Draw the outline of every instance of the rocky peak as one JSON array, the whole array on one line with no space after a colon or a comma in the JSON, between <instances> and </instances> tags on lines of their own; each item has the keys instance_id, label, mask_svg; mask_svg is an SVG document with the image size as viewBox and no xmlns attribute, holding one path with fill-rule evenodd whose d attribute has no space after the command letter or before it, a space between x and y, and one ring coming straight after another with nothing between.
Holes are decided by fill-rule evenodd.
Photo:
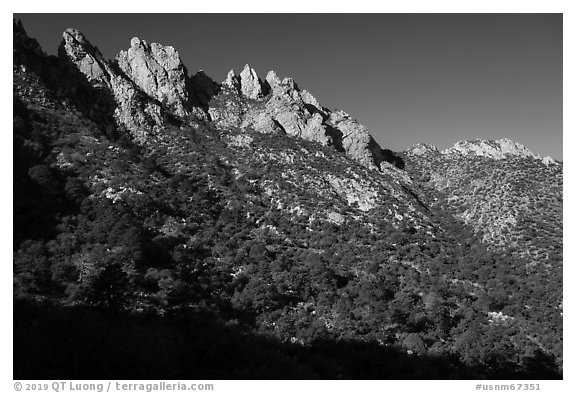
<instances>
[{"instance_id":1,"label":"rocky peak","mask_svg":"<svg viewBox=\"0 0 576 393\"><path fill-rule=\"evenodd\" d=\"M69 61L75 65L78 69L87 79L90 83L98 87L109 86L112 76L114 72L101 53L98 49L88 41L82 33L75 29L69 28L63 32L63 40L59 47L59 57Z\"/></svg>"},{"instance_id":2,"label":"rocky peak","mask_svg":"<svg viewBox=\"0 0 576 393\"><path fill-rule=\"evenodd\" d=\"M240 75L240 81L241 91L243 95L249 98L253 99L257 99L263 97L263 90L262 85L254 69L247 64L246 64Z\"/></svg>"},{"instance_id":3,"label":"rocky peak","mask_svg":"<svg viewBox=\"0 0 576 393\"><path fill-rule=\"evenodd\" d=\"M271 70L272 71L269 71L265 79L268 84L272 90L277 84L281 83L281 81L279 77L277 75L275 71Z\"/></svg>"},{"instance_id":4,"label":"rocky peak","mask_svg":"<svg viewBox=\"0 0 576 393\"><path fill-rule=\"evenodd\" d=\"M440 154L440 153L436 146L433 145L428 143L418 143L406 151L407 154L415 156L423 156Z\"/></svg>"},{"instance_id":5,"label":"rocky peak","mask_svg":"<svg viewBox=\"0 0 576 393\"><path fill-rule=\"evenodd\" d=\"M447 155L480 156L498 160L509 158L533 158L541 161L546 165L553 165L558 163L550 157L542 157L535 154L523 145L507 138L503 138L496 140L489 140L477 139L470 141L459 141L452 147L442 151L442 154Z\"/></svg>"},{"instance_id":6,"label":"rocky peak","mask_svg":"<svg viewBox=\"0 0 576 393\"><path fill-rule=\"evenodd\" d=\"M297 83L291 78L287 77L280 79L275 71L269 71L265 79L264 87L259 80L255 71L246 65L240 76L240 86L241 96L252 98L265 98L264 107L238 102L244 108L236 110L232 113L226 109L211 108L210 113L215 120L224 127L233 125L240 128L250 128L262 133L272 133L282 130L288 135L319 143L325 146L329 145L334 146L336 150L344 152L352 158L370 168L379 168L383 170L380 165L386 158L381 148L376 141L372 138L367 129L343 111L331 112L323 107L313 95L305 90L300 90ZM236 86L235 74L231 70L222 86L231 87Z\"/></svg>"},{"instance_id":7,"label":"rocky peak","mask_svg":"<svg viewBox=\"0 0 576 393\"><path fill-rule=\"evenodd\" d=\"M59 48L59 57L62 62L76 68L93 86L99 88L103 95L109 96L116 104L113 115L117 124L127 128L134 138L141 141L147 139L150 133L158 131L164 126L163 111L156 101L147 96L127 75L120 72L109 62L105 60L100 51L87 40L82 33L74 29L67 29L63 34L63 40ZM140 45L140 43L133 40L133 45Z\"/></svg>"},{"instance_id":8,"label":"rocky peak","mask_svg":"<svg viewBox=\"0 0 576 393\"><path fill-rule=\"evenodd\" d=\"M478 139L470 141L459 141L454 146L443 151L442 154L450 154L473 155L482 156L497 159L502 159L508 156L526 157L535 158L535 155L528 149L524 146L507 138L496 140L486 140Z\"/></svg>"},{"instance_id":9,"label":"rocky peak","mask_svg":"<svg viewBox=\"0 0 576 393\"><path fill-rule=\"evenodd\" d=\"M324 115L327 113L315 97L310 93L306 90L302 90L301 92L300 90L300 95L304 103L308 105L308 109L317 112L315 111L319 112Z\"/></svg>"},{"instance_id":10,"label":"rocky peak","mask_svg":"<svg viewBox=\"0 0 576 393\"><path fill-rule=\"evenodd\" d=\"M223 86L229 88L238 93L240 92L240 80L238 76L236 74L234 69L231 69L228 73L226 79L222 83Z\"/></svg>"},{"instance_id":11,"label":"rocky peak","mask_svg":"<svg viewBox=\"0 0 576 393\"><path fill-rule=\"evenodd\" d=\"M113 115L117 124L126 127L137 140L145 140L153 133L161 133L167 118L166 109L183 120L190 120L192 116L206 120L206 110L221 127L235 126L241 128L249 128L264 133L281 132L325 145L331 145L370 168L378 168L385 159L383 151L364 127L344 112L331 112L323 107L313 95L305 90L301 90L293 79L288 77L280 79L274 71L268 72L265 82L260 81L255 70L246 64L239 76L232 69L221 86L238 92L234 96L222 95L224 102L213 107L210 102L219 92L221 87L201 71L192 76L188 75L177 51L172 47L146 41L137 37L131 39L129 48L120 52L113 63L106 60L98 49L93 45L76 29L66 29L59 51L60 58L76 69L91 85L110 97L115 106Z\"/></svg>"},{"instance_id":12,"label":"rocky peak","mask_svg":"<svg viewBox=\"0 0 576 393\"><path fill-rule=\"evenodd\" d=\"M164 46L157 43L149 44L135 36L131 41L131 47L126 51L122 51L117 55L116 60L120 69L141 89L148 95L158 100L172 110L179 116L185 116L189 114L189 96L186 86L187 72L181 60L178 52L171 46Z\"/></svg>"},{"instance_id":13,"label":"rocky peak","mask_svg":"<svg viewBox=\"0 0 576 393\"><path fill-rule=\"evenodd\" d=\"M546 165L559 165L559 162L555 160L551 157L550 156L546 156L542 158L541 157L541 161Z\"/></svg>"}]
</instances>

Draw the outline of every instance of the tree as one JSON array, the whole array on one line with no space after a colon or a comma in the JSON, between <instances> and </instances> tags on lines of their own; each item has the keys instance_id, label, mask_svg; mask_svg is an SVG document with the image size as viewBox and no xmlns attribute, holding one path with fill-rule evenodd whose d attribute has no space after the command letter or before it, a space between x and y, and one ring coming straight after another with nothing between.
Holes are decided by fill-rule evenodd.
<instances>
[{"instance_id":1,"label":"tree","mask_svg":"<svg viewBox=\"0 0 576 393\"><path fill-rule=\"evenodd\" d=\"M105 267L95 279L92 284L90 300L92 304L99 306L110 312L117 312L122 310L127 299L126 298L129 282L128 277L119 264L115 263Z\"/></svg>"}]
</instances>

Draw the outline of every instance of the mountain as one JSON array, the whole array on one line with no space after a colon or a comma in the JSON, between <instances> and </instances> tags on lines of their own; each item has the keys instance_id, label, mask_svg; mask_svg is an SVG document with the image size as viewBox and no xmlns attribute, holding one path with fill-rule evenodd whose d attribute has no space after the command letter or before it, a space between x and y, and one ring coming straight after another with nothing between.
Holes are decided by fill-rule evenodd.
<instances>
[{"instance_id":1,"label":"mountain","mask_svg":"<svg viewBox=\"0 0 576 393\"><path fill-rule=\"evenodd\" d=\"M199 71L190 75L175 48L134 38L127 49L109 61L78 30L66 29L57 56L47 56L19 22L14 22L14 252L15 346L14 375L18 378L282 378L561 378L562 365L562 163L539 158L520 145L507 140L462 142L444 152L426 144L398 153L379 146L365 127L347 113L326 108L291 78L280 79L273 70L263 79L247 64L238 76L232 69L221 84ZM79 345L89 349L90 356L76 353Z\"/></svg>"}]
</instances>

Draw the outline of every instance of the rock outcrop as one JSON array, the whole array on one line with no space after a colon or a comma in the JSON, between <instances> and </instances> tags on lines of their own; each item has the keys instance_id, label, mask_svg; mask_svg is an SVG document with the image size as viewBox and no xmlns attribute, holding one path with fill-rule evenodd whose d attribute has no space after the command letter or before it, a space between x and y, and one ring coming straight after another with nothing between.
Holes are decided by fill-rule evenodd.
<instances>
[{"instance_id":1,"label":"rock outcrop","mask_svg":"<svg viewBox=\"0 0 576 393\"><path fill-rule=\"evenodd\" d=\"M450 154L473 155L482 156L497 159L503 159L509 156L523 157L530 158L535 158L535 155L528 149L524 146L507 138L491 141L478 139L470 141L459 141L454 146L443 151L442 154Z\"/></svg>"},{"instance_id":2,"label":"rock outcrop","mask_svg":"<svg viewBox=\"0 0 576 393\"><path fill-rule=\"evenodd\" d=\"M301 92L300 90L300 95L303 101L307 106L308 110L311 111L318 112L324 115L326 115L326 111L324 109L315 97L310 93L306 90L302 90Z\"/></svg>"},{"instance_id":3,"label":"rock outcrop","mask_svg":"<svg viewBox=\"0 0 576 393\"><path fill-rule=\"evenodd\" d=\"M314 113L307 123L305 128L301 134L301 137L304 139L313 141L318 142L323 145L333 144L332 138L327 134L327 130L326 125L323 124L323 117L318 113Z\"/></svg>"},{"instance_id":4,"label":"rock outcrop","mask_svg":"<svg viewBox=\"0 0 576 393\"><path fill-rule=\"evenodd\" d=\"M427 143L418 143L406 151L406 154L413 156L425 156L441 154L437 147L431 144Z\"/></svg>"},{"instance_id":5,"label":"rock outcrop","mask_svg":"<svg viewBox=\"0 0 576 393\"><path fill-rule=\"evenodd\" d=\"M134 37L131 41L131 47L126 51L122 51L115 57L119 67L136 85L148 95L156 99L172 110L177 115L183 117L189 115L189 96L186 86L187 71L182 63L178 53L172 46L165 46L155 43L148 44L145 40Z\"/></svg>"},{"instance_id":6,"label":"rock outcrop","mask_svg":"<svg viewBox=\"0 0 576 393\"><path fill-rule=\"evenodd\" d=\"M341 146L347 154L367 167L379 166L384 160L384 156L381 148L378 143L374 140L365 127L360 124L348 114L343 111L338 111L329 113L328 124L336 130L341 140Z\"/></svg>"},{"instance_id":7,"label":"rock outcrop","mask_svg":"<svg viewBox=\"0 0 576 393\"><path fill-rule=\"evenodd\" d=\"M285 78L281 81L273 70L267 74L266 80L271 90L269 99L266 104L267 112L283 127L287 134L299 137L325 145L331 145L347 154L364 165L371 168L377 168L384 159L381 148L375 140L371 137L366 128L353 119L343 111L331 112L325 109L312 94L305 90L300 90L292 78Z\"/></svg>"},{"instance_id":8,"label":"rock outcrop","mask_svg":"<svg viewBox=\"0 0 576 393\"><path fill-rule=\"evenodd\" d=\"M461 155L465 156L472 155L485 157L498 160L509 158L530 158L540 160L546 165L557 164L551 157L542 157L537 155L521 144L507 138L503 138L498 140L486 140L478 139L470 141L459 141L452 147L442 151L442 154L453 155Z\"/></svg>"},{"instance_id":9,"label":"rock outcrop","mask_svg":"<svg viewBox=\"0 0 576 393\"><path fill-rule=\"evenodd\" d=\"M283 82L274 85L271 91L270 97L266 103L266 112L281 125L287 134L298 137L302 137L302 134L305 129L309 115L305 110L303 103L298 97L291 86Z\"/></svg>"},{"instance_id":10,"label":"rock outcrop","mask_svg":"<svg viewBox=\"0 0 576 393\"><path fill-rule=\"evenodd\" d=\"M238 93L241 91L240 88L240 80L233 69L231 69L227 75L226 79L222 83L223 87L226 87Z\"/></svg>"},{"instance_id":11,"label":"rock outcrop","mask_svg":"<svg viewBox=\"0 0 576 393\"><path fill-rule=\"evenodd\" d=\"M370 135L367 129L343 111L331 112L322 106L312 94L305 90L301 90L292 78L280 79L274 71L269 71L264 82L260 82L255 71L246 65L239 78L232 69L222 85L230 92L236 93L238 98L226 96L218 107L209 109L211 117L222 127L250 128L263 133L272 133L282 131L291 136L319 143L325 146L333 146L369 168L380 168L380 164L385 161L385 156L380 146ZM256 102L248 102L240 97L258 100ZM234 108L230 108L230 101L235 101Z\"/></svg>"},{"instance_id":12,"label":"rock outcrop","mask_svg":"<svg viewBox=\"0 0 576 393\"><path fill-rule=\"evenodd\" d=\"M163 112L161 107L147 96L130 80L106 61L100 51L89 42L77 29L67 29L63 34L63 41L59 48L59 56L61 60L69 62L78 69L95 88L103 89L106 93L111 94L117 104L113 114L119 126L123 126L138 140L146 140L151 132L158 131L164 126Z\"/></svg>"},{"instance_id":13,"label":"rock outcrop","mask_svg":"<svg viewBox=\"0 0 576 393\"><path fill-rule=\"evenodd\" d=\"M241 125L241 128L251 128L258 132L266 134L267 133L275 133L282 132L283 128L265 111L257 111L251 113L250 116L246 116Z\"/></svg>"},{"instance_id":14,"label":"rock outcrop","mask_svg":"<svg viewBox=\"0 0 576 393\"><path fill-rule=\"evenodd\" d=\"M232 69L222 84L217 84L202 71L189 77L176 49L155 43L150 43L136 37L132 38L129 49L120 52L113 63L106 60L98 49L94 46L77 30L69 29L64 32L59 52L60 59L74 67L92 87L110 96L115 106L113 116L117 124L125 128L138 140L145 140L151 135L160 134L170 118L175 116L183 121L197 119L208 120L209 116L217 126L224 129L234 127L265 133L284 132L288 135L319 143L324 146L331 145L369 168L379 168L385 157L381 148L370 135L367 129L343 111L332 112L322 106L312 94L305 90L301 90L292 78L280 79L274 71L269 71L264 82L260 80L255 70L247 64L238 76Z\"/></svg>"},{"instance_id":15,"label":"rock outcrop","mask_svg":"<svg viewBox=\"0 0 576 393\"><path fill-rule=\"evenodd\" d=\"M249 98L253 99L257 99L263 97L263 92L262 85L254 69L252 69L247 63L240 75L240 79L241 91L243 95Z\"/></svg>"},{"instance_id":16,"label":"rock outcrop","mask_svg":"<svg viewBox=\"0 0 576 393\"><path fill-rule=\"evenodd\" d=\"M277 75L275 71L271 70L272 71L269 71L265 79L271 89L273 89L277 84L281 83L281 81Z\"/></svg>"},{"instance_id":17,"label":"rock outcrop","mask_svg":"<svg viewBox=\"0 0 576 393\"><path fill-rule=\"evenodd\" d=\"M116 73L104 58L100 51L87 40L82 33L74 29L67 29L63 34L63 40L59 47L59 55L61 59L66 58L75 65L82 74L84 74L87 80L96 87L109 87L112 80Z\"/></svg>"}]
</instances>

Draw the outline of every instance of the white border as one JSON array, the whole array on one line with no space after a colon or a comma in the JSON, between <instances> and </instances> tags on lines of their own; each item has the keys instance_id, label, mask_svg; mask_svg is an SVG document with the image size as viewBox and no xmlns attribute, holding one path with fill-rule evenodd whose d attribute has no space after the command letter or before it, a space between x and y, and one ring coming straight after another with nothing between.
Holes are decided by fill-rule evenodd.
<instances>
[{"instance_id":1,"label":"white border","mask_svg":"<svg viewBox=\"0 0 576 393\"><path fill-rule=\"evenodd\" d=\"M574 170L571 154L576 129L574 119L574 72L576 65L574 57L576 20L574 13L573 1L507 1L487 0L480 2L452 1L430 1L384 2L377 4L368 0L355 0L352 8L348 2L297 0L286 2L272 2L263 0L241 1L216 1L198 2L118 1L102 0L95 2L30 0L25 2L7 1L1 3L3 21L2 26L2 104L4 125L1 129L2 145L1 163L4 190L1 194L3 212L1 244L2 255L1 274L3 281L1 299L5 317L2 325L2 354L0 358L0 368L5 391L13 391L12 370L12 267L12 149L10 112L12 97L9 93L12 79L8 79L9 55L12 34L10 30L12 13L97 12L131 13L135 11L148 13L249 12L285 12L288 6L291 12L342 13L359 12L414 13L460 13L496 12L507 13L564 13L564 149L565 191L564 230L565 258L568 262L564 269L565 284L564 319L565 333L564 370L564 381L529 381L529 383L540 383L542 391L553 392L576 391L575 372L573 357L574 341L570 333L574 323L574 293L572 280L575 276L572 262L574 250L571 244L575 238L573 219L576 218L573 174ZM292 381L280 383L276 381L213 381L217 387L217 392L267 392L272 390L278 393L291 392L300 389L312 390L329 389L335 392L360 390L364 391L397 392L408 389L423 392L474 392L475 381ZM503 383L506 381L482 381L481 383Z\"/></svg>"}]
</instances>

